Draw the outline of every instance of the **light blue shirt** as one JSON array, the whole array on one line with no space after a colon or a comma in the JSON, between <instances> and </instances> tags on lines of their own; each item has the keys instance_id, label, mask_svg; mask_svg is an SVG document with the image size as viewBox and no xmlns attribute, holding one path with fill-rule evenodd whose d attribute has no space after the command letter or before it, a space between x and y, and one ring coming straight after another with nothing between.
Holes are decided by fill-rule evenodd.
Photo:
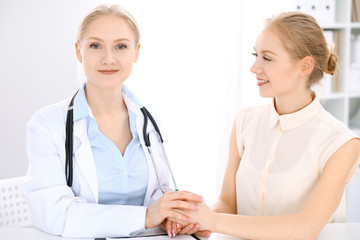
<instances>
[{"instance_id":1,"label":"light blue shirt","mask_svg":"<svg viewBox=\"0 0 360 240\"><path fill-rule=\"evenodd\" d=\"M97 173L98 183L99 204L106 204L135 205L139 206L143 205L148 183L149 171L146 158L136 129L136 121L137 115L128 108L130 128L133 138L126 148L123 156L118 148L110 139L100 132L96 121L87 102L84 89L85 83L78 93L74 103L74 122L83 118L87 118L87 131L93 154ZM123 88L123 95L126 95L132 101L137 103L134 97L124 85Z\"/></svg>"}]
</instances>

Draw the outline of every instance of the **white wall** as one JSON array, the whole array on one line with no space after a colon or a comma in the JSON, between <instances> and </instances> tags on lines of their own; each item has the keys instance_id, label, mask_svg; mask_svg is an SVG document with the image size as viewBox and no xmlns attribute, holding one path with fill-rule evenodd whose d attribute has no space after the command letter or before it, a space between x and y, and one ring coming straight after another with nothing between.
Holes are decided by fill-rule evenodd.
<instances>
[{"instance_id":1,"label":"white wall","mask_svg":"<svg viewBox=\"0 0 360 240\"><path fill-rule=\"evenodd\" d=\"M167 149L180 188L207 194L214 199L217 176L217 163L218 155L226 155L229 127L237 107L236 92L238 88L238 47L239 41L238 30L238 1L202 0L197 1L135 0L116 1L133 13L140 26L142 36L140 57L134 73L127 83L160 118ZM26 125L33 113L40 108L71 96L80 85L74 49L77 27L82 17L91 9L103 1L97 0L66 1L44 0L8 0L0 2L0 42L1 46L0 55L0 110L1 114L0 123L0 179L24 175L28 165L26 153ZM219 147L220 140L223 144Z\"/></svg>"},{"instance_id":2,"label":"white wall","mask_svg":"<svg viewBox=\"0 0 360 240\"><path fill-rule=\"evenodd\" d=\"M78 9L69 7L70 1L6 0L0 2L0 104L0 130L1 134L0 143L0 178L24 175L27 167L27 162L25 144L25 133L26 125L35 110L69 96L76 88L76 69L73 44L75 39L76 27L73 21L81 19L75 13ZM71 4L76 6L75 2Z\"/></svg>"},{"instance_id":3,"label":"white wall","mask_svg":"<svg viewBox=\"0 0 360 240\"><path fill-rule=\"evenodd\" d=\"M166 145L179 187L203 194L211 202L215 197L220 186L227 159L229 133L237 107L259 102L254 76L250 75L249 68L253 60L251 53L254 39L261 28L263 19L284 8L286 0L267 1L209 0L118 0L113 2L121 4L133 14L139 23L141 32L141 43L140 58L131 78L126 82L141 98L148 108L159 116ZM0 179L16 176L24 175L28 166L25 143L25 132L27 123L34 112L42 107L71 96L80 85L74 49L77 27L83 16L102 1L98 0L1 0L0 5L0 129ZM274 6L278 6L274 12L269 12Z\"/></svg>"}]
</instances>

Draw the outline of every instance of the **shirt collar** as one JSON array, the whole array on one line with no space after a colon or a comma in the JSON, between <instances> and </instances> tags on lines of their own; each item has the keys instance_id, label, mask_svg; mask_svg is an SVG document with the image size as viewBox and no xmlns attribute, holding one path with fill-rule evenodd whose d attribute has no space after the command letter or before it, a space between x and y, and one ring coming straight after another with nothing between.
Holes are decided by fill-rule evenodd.
<instances>
[{"instance_id":1,"label":"shirt collar","mask_svg":"<svg viewBox=\"0 0 360 240\"><path fill-rule=\"evenodd\" d=\"M84 83L77 94L74 101L74 111L73 120L74 122L79 120L88 116L93 118L93 115L91 110L88 104L85 94L85 89L86 83ZM124 85L123 85L122 89L122 93L130 115L130 111L136 115L141 114L140 107L144 106L142 104L128 88ZM135 116L131 116L129 117L133 117Z\"/></svg>"},{"instance_id":2,"label":"shirt collar","mask_svg":"<svg viewBox=\"0 0 360 240\"><path fill-rule=\"evenodd\" d=\"M85 91L84 89L86 85L86 83L85 82L79 90L75 98L74 103L73 120L74 122L79 120L88 116L93 117L92 111L91 110L89 106L85 95Z\"/></svg>"},{"instance_id":3,"label":"shirt collar","mask_svg":"<svg viewBox=\"0 0 360 240\"><path fill-rule=\"evenodd\" d=\"M315 96L314 100L307 106L304 108L300 110L293 113L281 115L278 114L275 108L275 103L274 99L271 105L269 130L270 129L274 128L279 122L279 124L282 130L288 130L293 129L302 125L306 123L314 117L315 117L319 110L321 105L319 99Z\"/></svg>"}]
</instances>

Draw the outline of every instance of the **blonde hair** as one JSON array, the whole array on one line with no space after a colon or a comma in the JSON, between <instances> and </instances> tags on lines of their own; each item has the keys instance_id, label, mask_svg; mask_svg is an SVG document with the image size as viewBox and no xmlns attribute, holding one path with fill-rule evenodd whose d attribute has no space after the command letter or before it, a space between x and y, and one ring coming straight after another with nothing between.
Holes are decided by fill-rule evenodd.
<instances>
[{"instance_id":1,"label":"blonde hair","mask_svg":"<svg viewBox=\"0 0 360 240\"><path fill-rule=\"evenodd\" d=\"M333 53L333 46L329 49L322 30L320 26L312 16L298 12L285 12L268 19L265 22L265 26L270 28L278 34L280 39L291 56L296 60L300 60L307 56L313 57L315 64L314 68L309 78L309 87L319 83L322 78L323 78L324 72L328 74L334 74L337 68L338 56Z\"/></svg>"},{"instance_id":2,"label":"blonde hair","mask_svg":"<svg viewBox=\"0 0 360 240\"><path fill-rule=\"evenodd\" d=\"M117 16L126 20L129 26L132 30L135 36L135 44L139 43L140 39L140 35L139 28L135 19L127 10L123 8L118 5L112 4L113 5L102 4L93 9L82 21L79 26L77 36L77 41L80 43L83 38L90 23L100 16L108 16L110 15Z\"/></svg>"}]
</instances>

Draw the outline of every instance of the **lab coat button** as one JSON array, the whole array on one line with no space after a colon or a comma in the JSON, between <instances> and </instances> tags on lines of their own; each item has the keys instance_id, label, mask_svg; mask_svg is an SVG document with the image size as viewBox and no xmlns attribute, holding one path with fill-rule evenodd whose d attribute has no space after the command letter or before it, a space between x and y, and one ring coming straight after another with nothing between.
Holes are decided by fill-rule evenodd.
<instances>
[{"instance_id":1,"label":"lab coat button","mask_svg":"<svg viewBox=\"0 0 360 240\"><path fill-rule=\"evenodd\" d=\"M123 175L126 176L127 176L128 172L127 174L127 171L123 171Z\"/></svg>"}]
</instances>

